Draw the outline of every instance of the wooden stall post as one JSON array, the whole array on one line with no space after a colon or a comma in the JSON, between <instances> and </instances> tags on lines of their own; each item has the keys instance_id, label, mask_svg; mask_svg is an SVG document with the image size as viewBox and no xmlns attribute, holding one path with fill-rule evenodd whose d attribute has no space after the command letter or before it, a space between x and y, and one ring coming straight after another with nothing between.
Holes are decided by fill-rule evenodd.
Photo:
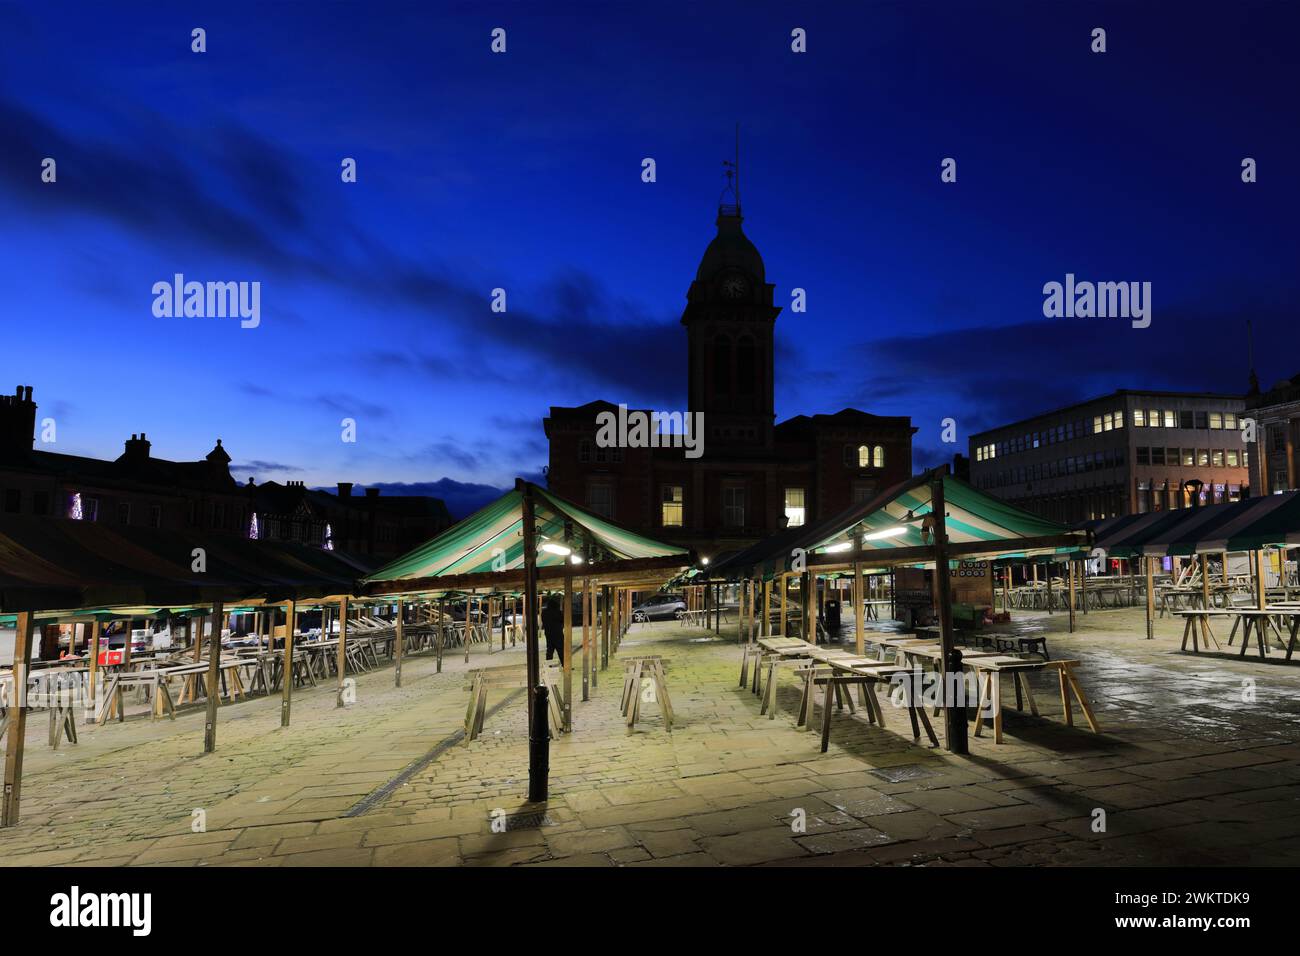
<instances>
[{"instance_id":1,"label":"wooden stall post","mask_svg":"<svg viewBox=\"0 0 1300 956\"><path fill-rule=\"evenodd\" d=\"M1081 604L1081 609L1085 616L1088 612L1088 588L1087 584L1088 576L1088 559L1084 558L1079 561L1079 573Z\"/></svg>"},{"instance_id":2,"label":"wooden stall post","mask_svg":"<svg viewBox=\"0 0 1300 956\"><path fill-rule=\"evenodd\" d=\"M395 665L395 686L400 688L404 647L404 626L405 604L404 599L399 597L397 601L394 653Z\"/></svg>"},{"instance_id":3,"label":"wooden stall post","mask_svg":"<svg viewBox=\"0 0 1300 956\"><path fill-rule=\"evenodd\" d=\"M785 572L781 572L777 577L779 584L780 591L779 600L779 624L780 636L788 638L787 624L788 604L788 587L787 576Z\"/></svg>"},{"instance_id":4,"label":"wooden stall post","mask_svg":"<svg viewBox=\"0 0 1300 956\"><path fill-rule=\"evenodd\" d=\"M771 636L770 606L771 600L771 592L772 580L766 577L763 582L762 591L762 607L760 619L760 635L765 638Z\"/></svg>"},{"instance_id":5,"label":"wooden stall post","mask_svg":"<svg viewBox=\"0 0 1300 956\"><path fill-rule=\"evenodd\" d=\"M97 711L97 686L99 674L99 662L101 638L101 621L96 617L91 624L90 645L89 643L90 659L88 673L89 686L88 691L88 711L86 719L87 723L94 722Z\"/></svg>"},{"instance_id":6,"label":"wooden stall post","mask_svg":"<svg viewBox=\"0 0 1300 956\"><path fill-rule=\"evenodd\" d=\"M1211 606L1208 557L1203 552L1199 557L1201 576L1203 609L1209 610ZM1204 616L1200 618L1200 627L1205 645L1208 649L1211 637L1208 624L1208 617Z\"/></svg>"},{"instance_id":7,"label":"wooden stall post","mask_svg":"<svg viewBox=\"0 0 1300 956\"><path fill-rule=\"evenodd\" d=\"M17 615L12 674L12 700L7 704L10 715L5 752L3 786L3 791L0 795L0 828L15 826L19 821L19 812L28 702L26 697L33 638L33 614L20 611Z\"/></svg>"},{"instance_id":8,"label":"wooden stall post","mask_svg":"<svg viewBox=\"0 0 1300 956\"><path fill-rule=\"evenodd\" d=\"M1053 583L1052 566L1050 562L1045 566L1045 572L1047 588L1047 608L1049 615L1053 613L1053 604L1054 600L1053 591Z\"/></svg>"},{"instance_id":9,"label":"wooden stall post","mask_svg":"<svg viewBox=\"0 0 1300 956\"><path fill-rule=\"evenodd\" d=\"M348 625L349 607L348 597L345 595L340 598L338 615L339 625L339 639L337 653L338 684L336 702L336 709L344 707L344 685L346 669L346 645Z\"/></svg>"},{"instance_id":10,"label":"wooden stall post","mask_svg":"<svg viewBox=\"0 0 1300 956\"><path fill-rule=\"evenodd\" d=\"M1065 564L1068 576L1068 612L1069 616L1068 629L1071 634L1075 631L1076 599L1075 572L1076 561L1072 560L1067 560Z\"/></svg>"},{"instance_id":11,"label":"wooden stall post","mask_svg":"<svg viewBox=\"0 0 1300 956\"><path fill-rule=\"evenodd\" d=\"M590 625L592 610L592 600L591 583L589 578L584 578L582 584L582 665L583 669L582 680L582 698L584 702L589 701L590 667L590 643L592 632Z\"/></svg>"},{"instance_id":12,"label":"wooden stall post","mask_svg":"<svg viewBox=\"0 0 1300 956\"><path fill-rule=\"evenodd\" d=\"M524 591L528 611L526 635L527 700L529 736L529 771L528 798L532 803L547 800L549 786L549 730L547 725L545 696L548 692L540 685L540 657L538 645L537 540L532 486L520 479L516 487L522 493L521 524L524 564Z\"/></svg>"},{"instance_id":13,"label":"wooden stall post","mask_svg":"<svg viewBox=\"0 0 1300 956\"><path fill-rule=\"evenodd\" d=\"M472 635L472 623L471 616L472 592L465 595L465 623L464 646L465 650L464 659L465 663L469 664L469 659L470 643Z\"/></svg>"},{"instance_id":14,"label":"wooden stall post","mask_svg":"<svg viewBox=\"0 0 1300 956\"><path fill-rule=\"evenodd\" d=\"M296 613L296 602L290 599L285 606L286 630L283 650L282 667L282 689L281 726L287 728L290 724L292 694L294 678L293 670L294 636ZM271 619L268 633L273 644L273 614L269 612L267 616Z\"/></svg>"},{"instance_id":15,"label":"wooden stall post","mask_svg":"<svg viewBox=\"0 0 1300 956\"><path fill-rule=\"evenodd\" d=\"M1146 627L1148 640L1153 639L1154 605L1154 558L1145 555L1142 559L1145 565L1146 591Z\"/></svg>"},{"instance_id":16,"label":"wooden stall post","mask_svg":"<svg viewBox=\"0 0 1300 956\"><path fill-rule=\"evenodd\" d=\"M205 753L215 752L216 737L217 713L220 701L220 660L224 610L222 602L215 601L212 610L212 632L209 642L209 657L206 684L207 697L204 748Z\"/></svg>"},{"instance_id":17,"label":"wooden stall post","mask_svg":"<svg viewBox=\"0 0 1300 956\"><path fill-rule=\"evenodd\" d=\"M858 656L865 656L864 609L865 600L861 562L855 561L853 567L853 580L852 595L854 604L855 620L855 650Z\"/></svg>"},{"instance_id":18,"label":"wooden stall post","mask_svg":"<svg viewBox=\"0 0 1300 956\"><path fill-rule=\"evenodd\" d=\"M573 592L571 575L567 571L567 564L564 580L564 596L563 619L564 644L562 657L564 698L563 705L564 729L566 733L571 731L572 671L572 603Z\"/></svg>"},{"instance_id":19,"label":"wooden stall post","mask_svg":"<svg viewBox=\"0 0 1300 956\"><path fill-rule=\"evenodd\" d=\"M1255 554L1256 581L1257 595L1257 608L1263 610L1267 604L1267 597L1266 593L1267 583L1266 552L1260 548Z\"/></svg>"}]
</instances>

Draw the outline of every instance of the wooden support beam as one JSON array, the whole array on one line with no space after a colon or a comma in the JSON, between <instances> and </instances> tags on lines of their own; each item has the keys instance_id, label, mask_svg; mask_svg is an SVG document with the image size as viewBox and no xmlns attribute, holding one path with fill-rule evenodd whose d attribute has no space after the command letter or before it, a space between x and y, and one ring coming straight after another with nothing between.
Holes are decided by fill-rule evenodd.
<instances>
[{"instance_id":1,"label":"wooden support beam","mask_svg":"<svg viewBox=\"0 0 1300 956\"><path fill-rule=\"evenodd\" d=\"M216 741L217 715L220 699L220 661L224 611L223 603L219 601L213 603L212 614L212 632L209 642L209 657L206 681L207 689L204 753L211 753L215 751Z\"/></svg>"},{"instance_id":2,"label":"wooden support beam","mask_svg":"<svg viewBox=\"0 0 1300 956\"><path fill-rule=\"evenodd\" d=\"M28 702L26 698L33 639L33 615L29 612L19 612L17 616L13 659L11 699L8 706L10 717L6 735L3 783L3 790L0 794L0 828L15 826L19 821L19 814Z\"/></svg>"},{"instance_id":3,"label":"wooden support beam","mask_svg":"<svg viewBox=\"0 0 1300 956\"><path fill-rule=\"evenodd\" d=\"M89 644L90 658L88 673L88 702L86 718L86 723L93 723L96 716L97 691L98 687L100 647L101 643L101 622L96 619L91 622L90 646Z\"/></svg>"},{"instance_id":4,"label":"wooden support beam","mask_svg":"<svg viewBox=\"0 0 1300 956\"><path fill-rule=\"evenodd\" d=\"M395 686L401 688L402 665L404 650L404 633L405 599L398 597L396 610L394 652L395 668ZM491 623L489 618L489 639Z\"/></svg>"},{"instance_id":5,"label":"wooden support beam","mask_svg":"<svg viewBox=\"0 0 1300 956\"><path fill-rule=\"evenodd\" d=\"M859 657L865 655L864 604L863 579L861 562L855 562L853 578L852 597L854 605L855 627L855 651Z\"/></svg>"},{"instance_id":6,"label":"wooden support beam","mask_svg":"<svg viewBox=\"0 0 1300 956\"><path fill-rule=\"evenodd\" d=\"M1146 591L1146 628L1148 641L1153 639L1155 590L1154 585L1154 558L1145 555L1142 559L1145 565Z\"/></svg>"},{"instance_id":7,"label":"wooden support beam","mask_svg":"<svg viewBox=\"0 0 1300 956\"><path fill-rule=\"evenodd\" d=\"M591 625L592 608L593 604L591 582L589 578L584 578L582 584L582 698L584 702L589 700L590 680L590 644L593 632Z\"/></svg>"},{"instance_id":8,"label":"wooden support beam","mask_svg":"<svg viewBox=\"0 0 1300 956\"><path fill-rule=\"evenodd\" d=\"M562 658L563 674L563 728L566 733L571 731L572 699L572 604L573 591L571 576L565 576L564 581L563 629L564 641Z\"/></svg>"},{"instance_id":9,"label":"wooden support beam","mask_svg":"<svg viewBox=\"0 0 1300 956\"><path fill-rule=\"evenodd\" d=\"M343 596L340 600L338 613L339 627L339 639L337 647L337 663L338 679L336 703L336 709L344 707L344 685L346 669L346 646L348 626L349 604L347 596Z\"/></svg>"},{"instance_id":10,"label":"wooden support beam","mask_svg":"<svg viewBox=\"0 0 1300 956\"><path fill-rule=\"evenodd\" d=\"M286 621L282 665L282 689L281 726L287 728L290 724L292 696L294 679L293 664L296 603L291 600L285 604ZM272 614L268 611L269 625L269 634L273 637L274 623ZM324 621L326 616L322 607Z\"/></svg>"}]
</instances>

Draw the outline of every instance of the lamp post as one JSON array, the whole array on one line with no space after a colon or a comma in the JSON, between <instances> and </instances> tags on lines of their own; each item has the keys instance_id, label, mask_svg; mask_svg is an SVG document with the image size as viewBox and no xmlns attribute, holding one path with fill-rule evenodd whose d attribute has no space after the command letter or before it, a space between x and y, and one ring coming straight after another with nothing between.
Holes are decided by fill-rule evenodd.
<instances>
[{"instance_id":1,"label":"lamp post","mask_svg":"<svg viewBox=\"0 0 1300 956\"><path fill-rule=\"evenodd\" d=\"M944 705L945 737L949 751L958 754L968 754L968 731L964 695L960 707L956 706L955 681L962 679L963 672L961 651L955 647L953 635L951 585L948 561L944 491L944 478L949 467L945 464L935 471L931 479L931 514L933 518L935 573L939 581L938 598L941 635L941 689Z\"/></svg>"},{"instance_id":2,"label":"lamp post","mask_svg":"<svg viewBox=\"0 0 1300 956\"><path fill-rule=\"evenodd\" d=\"M525 580L525 600L528 611L525 624L526 643L527 697L529 721L529 775L528 798L530 802L541 802L547 800L549 767L549 735L547 715L547 689L540 685L540 664L538 647L537 590L537 543L532 486L522 479L517 479L516 487L522 494L522 527Z\"/></svg>"}]
</instances>

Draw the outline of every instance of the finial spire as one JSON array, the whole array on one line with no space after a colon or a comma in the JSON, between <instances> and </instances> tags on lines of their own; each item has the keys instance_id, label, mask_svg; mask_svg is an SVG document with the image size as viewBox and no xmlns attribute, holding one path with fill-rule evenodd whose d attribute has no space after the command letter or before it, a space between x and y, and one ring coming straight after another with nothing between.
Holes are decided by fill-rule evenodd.
<instances>
[{"instance_id":1,"label":"finial spire","mask_svg":"<svg viewBox=\"0 0 1300 956\"><path fill-rule=\"evenodd\" d=\"M727 184L720 199L719 210L719 216L741 217L741 208L739 182L739 124L737 122L735 136L735 150L731 161L723 160ZM734 205L725 201L729 192L734 200Z\"/></svg>"}]
</instances>

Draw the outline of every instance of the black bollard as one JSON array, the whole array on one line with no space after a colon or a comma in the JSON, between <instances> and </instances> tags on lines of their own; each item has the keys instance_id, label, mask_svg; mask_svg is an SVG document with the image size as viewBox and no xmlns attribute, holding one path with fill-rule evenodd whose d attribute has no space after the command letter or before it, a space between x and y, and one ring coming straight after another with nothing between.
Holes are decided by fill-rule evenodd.
<instances>
[{"instance_id":1,"label":"black bollard","mask_svg":"<svg viewBox=\"0 0 1300 956\"><path fill-rule=\"evenodd\" d=\"M967 708L970 703L966 699L964 680L962 651L955 647L951 650L948 662L947 675L949 687L944 688L945 706L954 710L953 718L947 722L946 731L950 736L948 749L953 753L964 754L968 753L968 721ZM962 690L958 692L956 684L957 680L963 680Z\"/></svg>"},{"instance_id":2,"label":"black bollard","mask_svg":"<svg viewBox=\"0 0 1300 956\"><path fill-rule=\"evenodd\" d=\"M528 798L530 802L544 802L548 799L549 750L548 687L539 684L534 691L534 708L530 740L529 779Z\"/></svg>"}]
</instances>

